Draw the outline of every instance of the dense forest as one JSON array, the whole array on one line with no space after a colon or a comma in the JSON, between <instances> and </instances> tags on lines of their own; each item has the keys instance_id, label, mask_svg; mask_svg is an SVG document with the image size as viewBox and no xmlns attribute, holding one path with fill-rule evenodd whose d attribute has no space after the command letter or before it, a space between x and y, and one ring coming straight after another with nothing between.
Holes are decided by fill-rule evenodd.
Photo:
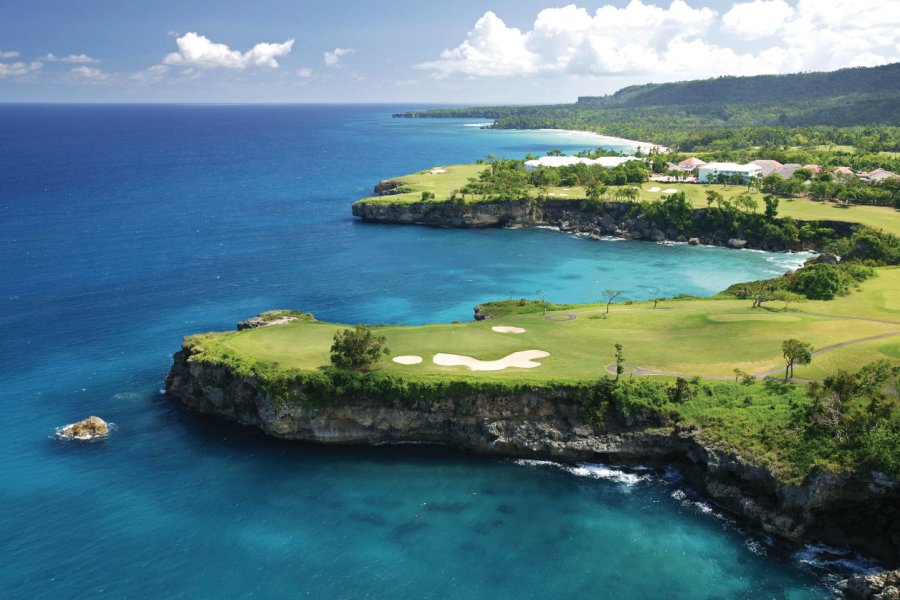
<instances>
[{"instance_id":1,"label":"dense forest","mask_svg":"<svg viewBox=\"0 0 900 600\"><path fill-rule=\"evenodd\" d=\"M855 153L900 152L900 63L877 67L845 69L833 72L745 77L723 77L706 80L627 87L609 96L583 96L574 104L461 108L402 113L403 117L478 117L495 119L494 127L514 129L557 128L584 130L663 144L682 151L733 151L752 147L779 148L822 146L852 146Z\"/></svg>"}]
</instances>

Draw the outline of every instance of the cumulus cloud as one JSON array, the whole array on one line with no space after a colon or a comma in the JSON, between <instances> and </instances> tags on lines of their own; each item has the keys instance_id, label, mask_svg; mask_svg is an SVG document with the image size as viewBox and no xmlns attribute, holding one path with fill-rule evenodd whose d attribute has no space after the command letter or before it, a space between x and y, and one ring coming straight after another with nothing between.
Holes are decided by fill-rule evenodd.
<instances>
[{"instance_id":1,"label":"cumulus cloud","mask_svg":"<svg viewBox=\"0 0 900 600\"><path fill-rule=\"evenodd\" d=\"M0 51L0 59L10 59L19 57L20 53L17 51Z\"/></svg>"},{"instance_id":2,"label":"cumulus cloud","mask_svg":"<svg viewBox=\"0 0 900 600\"><path fill-rule=\"evenodd\" d=\"M733 3L722 15L707 7L693 7L685 0L675 0L666 8L636 0L621 8L605 4L592 13L574 4L540 11L529 31L509 26L493 11L485 12L460 45L443 51L437 60L415 65L439 78L454 75L473 77L521 76L533 75L618 76L650 75L668 79L726 74L742 75L880 64L900 59L900 13L894 0L795 0L795 7L782 0L757 0ZM738 49L732 48L735 37L746 42Z\"/></svg>"},{"instance_id":3,"label":"cumulus cloud","mask_svg":"<svg viewBox=\"0 0 900 600\"><path fill-rule=\"evenodd\" d=\"M208 38L192 31L176 39L178 51L167 55L162 62L166 65L183 66L205 68L217 68L244 69L255 66L274 68L278 67L277 57L285 56L290 53L295 39L290 39L282 43L259 43L245 53L232 49L225 44L213 42Z\"/></svg>"},{"instance_id":4,"label":"cumulus cloud","mask_svg":"<svg viewBox=\"0 0 900 600\"><path fill-rule=\"evenodd\" d=\"M87 64L98 63L101 61L84 54L72 54L61 57L56 56L52 53L50 53L40 59L49 62L59 62L79 64Z\"/></svg>"},{"instance_id":5,"label":"cumulus cloud","mask_svg":"<svg viewBox=\"0 0 900 600\"><path fill-rule=\"evenodd\" d=\"M0 63L0 79L16 77L21 77L36 73L41 70L43 63L37 61L27 62L23 62L8 63Z\"/></svg>"},{"instance_id":6,"label":"cumulus cloud","mask_svg":"<svg viewBox=\"0 0 900 600\"><path fill-rule=\"evenodd\" d=\"M794 9L783 0L753 0L755 1L734 4L732 8L722 16L723 30L727 33L733 34L742 39L749 40L770 36L777 34L794 13Z\"/></svg>"},{"instance_id":7,"label":"cumulus cloud","mask_svg":"<svg viewBox=\"0 0 900 600\"><path fill-rule=\"evenodd\" d=\"M351 48L341 48L339 47L332 51L324 53L324 62L327 67L339 67L342 57L355 53L356 50Z\"/></svg>"},{"instance_id":8,"label":"cumulus cloud","mask_svg":"<svg viewBox=\"0 0 900 600\"><path fill-rule=\"evenodd\" d=\"M109 75L100 69L83 65L71 69L71 73L81 81L92 82L101 82L109 79Z\"/></svg>"},{"instance_id":9,"label":"cumulus cloud","mask_svg":"<svg viewBox=\"0 0 900 600\"><path fill-rule=\"evenodd\" d=\"M171 69L168 65L158 64L133 74L128 78L143 84L148 84L157 83L162 80Z\"/></svg>"},{"instance_id":10,"label":"cumulus cloud","mask_svg":"<svg viewBox=\"0 0 900 600\"><path fill-rule=\"evenodd\" d=\"M296 70L296 74L300 77L305 78L310 78L313 74L313 70L307 67L303 67Z\"/></svg>"}]
</instances>

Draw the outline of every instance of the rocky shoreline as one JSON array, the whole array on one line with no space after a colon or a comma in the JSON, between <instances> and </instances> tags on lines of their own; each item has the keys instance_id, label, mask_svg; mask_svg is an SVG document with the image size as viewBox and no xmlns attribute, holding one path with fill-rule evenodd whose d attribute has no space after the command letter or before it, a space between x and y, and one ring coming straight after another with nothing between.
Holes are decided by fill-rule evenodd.
<instances>
[{"instance_id":1,"label":"rocky shoreline","mask_svg":"<svg viewBox=\"0 0 900 600\"><path fill-rule=\"evenodd\" d=\"M533 201L521 200L463 203L425 201L402 203L359 201L352 205L352 214L365 221L382 223L411 224L457 228L516 227L550 227L596 239L610 236L627 239L659 242L668 241L772 251L790 250L775 240L769 240L733 232L709 230L703 226L705 209L694 209L691 225L679 232L671 228L661 227L641 212L640 204L632 202L613 202L593 203L576 200L538 199ZM818 221L817 226L831 229L841 238L852 234L853 224L837 221ZM821 248L792 248L816 250Z\"/></svg>"},{"instance_id":2,"label":"rocky shoreline","mask_svg":"<svg viewBox=\"0 0 900 600\"><path fill-rule=\"evenodd\" d=\"M721 451L703 440L700 430L614 423L599 428L586 422L585 416L592 400L576 389L563 386L531 389L522 393L506 395L475 393L469 396L418 400L402 399L388 400L363 397L341 398L315 404L277 400L254 376L241 376L224 364L191 360L192 349L186 345L175 357L165 385L167 393L188 408L253 427L277 438L327 444L372 444L407 441L442 443L485 455L551 460L562 462L599 462L659 466L672 464L722 508L770 534L794 543L816 541L857 551L876 558L890 568L900 563L900 489L895 482L817 474L801 485L780 483L767 468L744 462L740 456Z\"/></svg>"}]
</instances>

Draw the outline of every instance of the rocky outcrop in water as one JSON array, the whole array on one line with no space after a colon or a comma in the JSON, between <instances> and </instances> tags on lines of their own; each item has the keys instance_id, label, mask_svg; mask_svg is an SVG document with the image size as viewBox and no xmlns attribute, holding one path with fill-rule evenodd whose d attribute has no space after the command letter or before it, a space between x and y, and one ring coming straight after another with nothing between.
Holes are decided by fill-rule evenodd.
<instances>
[{"instance_id":1,"label":"rocky outcrop in water","mask_svg":"<svg viewBox=\"0 0 900 600\"><path fill-rule=\"evenodd\" d=\"M776 239L763 239L741 233L741 237L735 237L735 232L711 229L705 219L705 209L693 210L691 223L681 231L668 227L662 227L642 213L640 204L629 202L610 202L594 203L576 200L539 199L530 201L522 200L456 203L448 201L397 202L361 201L352 204L352 214L366 221L386 223L415 224L444 227L463 228L547 226L597 239L606 236L657 242L665 241L686 242L694 239L699 244L780 251L787 249ZM850 236L853 226L848 223L829 221L817 223L819 227L830 229L840 237Z\"/></svg>"},{"instance_id":2,"label":"rocky outcrop in water","mask_svg":"<svg viewBox=\"0 0 900 600\"><path fill-rule=\"evenodd\" d=\"M850 578L844 585L844 591L847 597L856 600L900 600L900 569L891 571L886 571L873 575L856 575Z\"/></svg>"},{"instance_id":3,"label":"rocky outcrop in water","mask_svg":"<svg viewBox=\"0 0 900 600\"><path fill-rule=\"evenodd\" d=\"M108 436L110 428L108 423L96 416L91 416L83 420L57 429L57 435L60 439L83 441L89 441L98 439L102 439Z\"/></svg>"},{"instance_id":4,"label":"rocky outcrop in water","mask_svg":"<svg viewBox=\"0 0 900 600\"><path fill-rule=\"evenodd\" d=\"M385 442L414 441L442 443L485 454L573 462L613 462L627 464L675 464L719 505L770 533L791 541L819 540L832 545L853 548L892 564L897 563L900 546L900 493L895 482L856 479L818 474L802 485L780 483L767 468L742 461L741 457L721 450L703 440L701 432L685 428L614 424L601 428L588 424L584 418L594 401L576 389L563 386L537 388L511 395L476 393L468 396L421 399L336 398L325 402L284 402L265 392L257 378L239 376L223 364L191 360L192 349L187 347L174 355L174 364L166 379L166 391L186 407L254 427L279 438L329 444L375 444Z\"/></svg>"},{"instance_id":5,"label":"rocky outcrop in water","mask_svg":"<svg viewBox=\"0 0 900 600\"><path fill-rule=\"evenodd\" d=\"M273 310L264 312L259 315L237 323L236 329L241 330L252 329L265 326L278 325L300 320L306 321L314 319L312 314L291 310Z\"/></svg>"}]
</instances>

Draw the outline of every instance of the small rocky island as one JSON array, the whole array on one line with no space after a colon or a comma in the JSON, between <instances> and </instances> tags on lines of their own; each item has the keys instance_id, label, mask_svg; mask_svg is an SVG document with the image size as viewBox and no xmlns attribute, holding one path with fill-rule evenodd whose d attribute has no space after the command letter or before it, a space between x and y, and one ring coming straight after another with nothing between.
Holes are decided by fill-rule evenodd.
<instances>
[{"instance_id":1,"label":"small rocky island","mask_svg":"<svg viewBox=\"0 0 900 600\"><path fill-rule=\"evenodd\" d=\"M58 438L66 440L83 441L92 441L104 439L108 436L111 428L109 423L96 416L91 416L83 420L65 426L57 429L56 434Z\"/></svg>"}]
</instances>

